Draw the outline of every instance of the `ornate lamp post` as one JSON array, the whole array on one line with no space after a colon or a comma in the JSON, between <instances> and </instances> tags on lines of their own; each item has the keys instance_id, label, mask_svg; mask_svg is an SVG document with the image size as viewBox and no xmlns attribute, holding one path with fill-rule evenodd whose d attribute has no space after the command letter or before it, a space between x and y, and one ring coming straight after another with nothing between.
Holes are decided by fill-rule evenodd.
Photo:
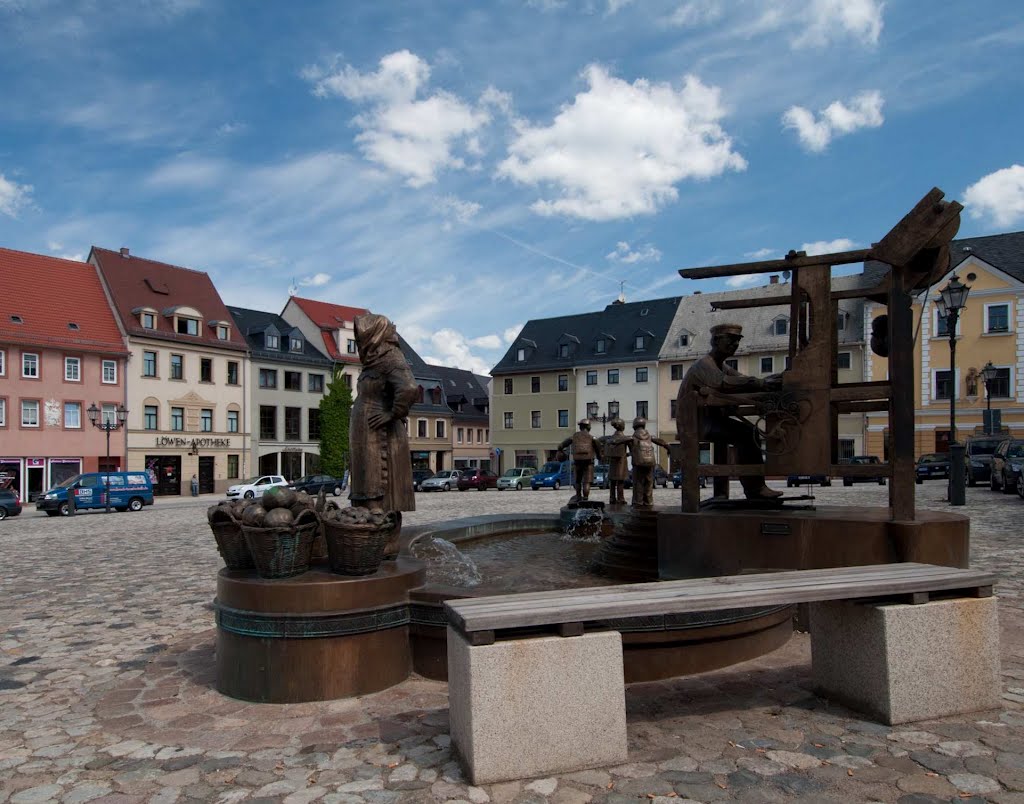
<instances>
[{"instance_id":1,"label":"ornate lamp post","mask_svg":"<svg viewBox=\"0 0 1024 804\"><path fill-rule=\"evenodd\" d=\"M115 412L115 416L109 419L101 416L101 411L94 402L87 410L88 417L92 425L106 432L105 481L105 498L106 502L105 513L110 514L110 483L109 478L110 436L111 431L118 430L126 422L128 411L123 405L119 405Z\"/></svg>"},{"instance_id":2,"label":"ornate lamp post","mask_svg":"<svg viewBox=\"0 0 1024 804\"><path fill-rule=\"evenodd\" d=\"M993 435L993 425L991 411L991 385L996 380L999 369L989 360L981 371L985 386L986 392L987 418L985 431L987 435Z\"/></svg>"},{"instance_id":3,"label":"ornate lamp post","mask_svg":"<svg viewBox=\"0 0 1024 804\"><path fill-rule=\"evenodd\" d=\"M956 381L956 331L960 312L966 307L966 301L970 288L959 281L957 276L953 275L947 285L940 292L939 298L936 302L940 315L946 322L950 346L950 374L951 378L950 411L950 469L949 500L952 505L963 505L965 501L965 493L963 455L964 447L957 441L956 416L956 399L958 392L958 385Z\"/></svg>"},{"instance_id":4,"label":"ornate lamp post","mask_svg":"<svg viewBox=\"0 0 1024 804\"><path fill-rule=\"evenodd\" d=\"M591 402L587 404L588 418L598 421L602 424L602 439L606 438L606 423L618 415L618 402L612 399L608 404L608 411L599 415L597 414L598 406L598 402Z\"/></svg>"}]
</instances>

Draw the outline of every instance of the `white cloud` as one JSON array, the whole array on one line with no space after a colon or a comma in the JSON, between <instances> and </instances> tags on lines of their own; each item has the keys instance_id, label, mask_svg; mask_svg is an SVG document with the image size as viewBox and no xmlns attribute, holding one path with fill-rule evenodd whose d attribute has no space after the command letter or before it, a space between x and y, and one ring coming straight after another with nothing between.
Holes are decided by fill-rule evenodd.
<instances>
[{"instance_id":1,"label":"white cloud","mask_svg":"<svg viewBox=\"0 0 1024 804\"><path fill-rule=\"evenodd\" d=\"M828 241L815 241L802 244L799 250L805 251L808 256L833 253L854 250L857 246L855 242L847 238L839 238Z\"/></svg>"},{"instance_id":2,"label":"white cloud","mask_svg":"<svg viewBox=\"0 0 1024 804\"><path fill-rule=\"evenodd\" d=\"M748 274L733 276L725 280L726 285L732 288L742 288L761 283L763 280L763 276L759 274Z\"/></svg>"},{"instance_id":3,"label":"white cloud","mask_svg":"<svg viewBox=\"0 0 1024 804\"><path fill-rule=\"evenodd\" d=\"M0 172L0 214L6 215L13 218L24 208L30 205L33 186L25 184L19 184L12 180L6 178L4 174Z\"/></svg>"},{"instance_id":4,"label":"white cloud","mask_svg":"<svg viewBox=\"0 0 1024 804\"><path fill-rule=\"evenodd\" d=\"M629 243L625 241L619 241L614 250L606 255L606 259L627 264L632 264L651 261L660 261L662 252L651 244L646 244L634 250L631 248Z\"/></svg>"},{"instance_id":5,"label":"white cloud","mask_svg":"<svg viewBox=\"0 0 1024 804\"><path fill-rule=\"evenodd\" d=\"M1004 227L1013 226L1024 219L1024 166L1015 164L1009 167L999 170L985 176L965 190L963 197L971 217L978 219L988 217L995 226Z\"/></svg>"},{"instance_id":6,"label":"white cloud","mask_svg":"<svg viewBox=\"0 0 1024 804\"><path fill-rule=\"evenodd\" d=\"M502 345L502 339L497 335L492 334L475 338L469 340L469 344L472 346L487 349L499 349Z\"/></svg>"},{"instance_id":7,"label":"white cloud","mask_svg":"<svg viewBox=\"0 0 1024 804\"><path fill-rule=\"evenodd\" d=\"M851 133L861 128L876 128L881 126L884 121L882 110L884 101L880 92L876 90L862 92L850 99L849 105L837 100L833 102L821 111L818 119L807 109L800 106L791 106L782 117L784 128L795 130L802 145L808 150L814 152L821 152L825 150L833 138Z\"/></svg>"},{"instance_id":8,"label":"white cloud","mask_svg":"<svg viewBox=\"0 0 1024 804\"><path fill-rule=\"evenodd\" d=\"M419 187L435 182L438 172L446 168L459 169L467 165L456 152L460 147L472 155L480 151L479 140L473 137L491 118L488 108L510 100L495 90L485 91L480 107L468 104L454 94L441 90L418 100L430 77L430 67L423 59L406 49L383 56L376 72L362 73L349 65L329 71L314 67L305 69L303 76L314 84L314 94L320 97L341 96L356 104L367 105L367 111L356 116L352 122L361 130L355 139L366 158L404 177L410 186Z\"/></svg>"},{"instance_id":9,"label":"white cloud","mask_svg":"<svg viewBox=\"0 0 1024 804\"><path fill-rule=\"evenodd\" d=\"M797 4L802 7L802 29L792 42L795 47L823 47L841 38L850 37L870 45L877 44L883 26L882 15L884 4L881 0L813 0L805 4L801 1Z\"/></svg>"},{"instance_id":10,"label":"white cloud","mask_svg":"<svg viewBox=\"0 0 1024 804\"><path fill-rule=\"evenodd\" d=\"M246 130L246 124L239 122L225 122L218 127L216 133L220 136L229 136L240 132Z\"/></svg>"},{"instance_id":11,"label":"white cloud","mask_svg":"<svg viewBox=\"0 0 1024 804\"><path fill-rule=\"evenodd\" d=\"M82 262L86 260L86 254L79 252L70 252L66 250L61 242L49 241L47 244L47 248L53 255L64 259Z\"/></svg>"},{"instance_id":12,"label":"white cloud","mask_svg":"<svg viewBox=\"0 0 1024 804\"><path fill-rule=\"evenodd\" d=\"M147 177L146 182L150 186L163 189L204 188L219 184L226 174L226 164L218 160L188 154L184 154L161 165Z\"/></svg>"},{"instance_id":13,"label":"white cloud","mask_svg":"<svg viewBox=\"0 0 1024 804\"><path fill-rule=\"evenodd\" d=\"M298 285L305 287L320 287L328 283L331 279L331 275L326 273L321 272L310 276L305 277L299 280Z\"/></svg>"},{"instance_id":14,"label":"white cloud","mask_svg":"<svg viewBox=\"0 0 1024 804\"><path fill-rule=\"evenodd\" d=\"M437 205L439 210L445 219L445 230L452 229L452 224L457 222L463 224L471 222L481 210L481 205L477 203L460 199L452 194L439 199Z\"/></svg>"},{"instance_id":15,"label":"white cloud","mask_svg":"<svg viewBox=\"0 0 1024 804\"><path fill-rule=\"evenodd\" d=\"M691 0L677 7L674 11L665 18L664 23L671 27L693 27L709 23L719 18L724 10L722 4L716 0Z\"/></svg>"},{"instance_id":16,"label":"white cloud","mask_svg":"<svg viewBox=\"0 0 1024 804\"><path fill-rule=\"evenodd\" d=\"M507 158L499 165L498 175L526 185L548 186L559 191L560 198L538 200L530 207L540 215L563 215L589 220L602 221L654 213L679 196L675 184L686 179L709 179L729 170L743 171L747 165L719 124L725 113L717 88L707 86L694 76L687 76L678 91L667 83L651 83L641 78L630 84L609 74L601 65L590 65L583 73L590 87L562 107L550 126L533 126L520 120Z\"/></svg>"},{"instance_id":17,"label":"white cloud","mask_svg":"<svg viewBox=\"0 0 1024 804\"><path fill-rule=\"evenodd\" d=\"M750 252L746 252L744 256L753 260L763 260L778 254L778 252L769 248L761 248Z\"/></svg>"},{"instance_id":18,"label":"white cloud","mask_svg":"<svg viewBox=\"0 0 1024 804\"><path fill-rule=\"evenodd\" d=\"M505 329L502 336L503 340L506 345L510 344L516 340L524 325L522 324L517 324Z\"/></svg>"},{"instance_id":19,"label":"white cloud","mask_svg":"<svg viewBox=\"0 0 1024 804\"><path fill-rule=\"evenodd\" d=\"M489 346L491 337L497 340L497 336L486 336L470 339L460 332L450 328L444 328L428 334L422 347L417 347L426 362L465 369L478 374L489 375L490 370L498 358L492 361L486 359L473 352L473 347L492 349L497 347Z\"/></svg>"},{"instance_id":20,"label":"white cloud","mask_svg":"<svg viewBox=\"0 0 1024 804\"><path fill-rule=\"evenodd\" d=\"M607 0L607 15L613 15L626 6L630 5L634 0Z\"/></svg>"}]
</instances>

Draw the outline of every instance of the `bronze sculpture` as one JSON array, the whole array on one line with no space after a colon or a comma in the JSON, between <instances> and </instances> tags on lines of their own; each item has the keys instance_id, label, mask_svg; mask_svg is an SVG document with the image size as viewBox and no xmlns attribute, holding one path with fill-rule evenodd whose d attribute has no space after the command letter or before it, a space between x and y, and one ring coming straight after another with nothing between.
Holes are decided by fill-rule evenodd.
<instances>
[{"instance_id":1,"label":"bronze sculpture","mask_svg":"<svg viewBox=\"0 0 1024 804\"><path fill-rule=\"evenodd\" d=\"M415 510L415 500L405 419L417 396L417 387L400 347L394 324L384 316L370 313L357 317L354 322L356 343L362 367L357 384L357 395L352 411L350 444L351 448L350 498L353 506L397 512Z\"/></svg>"},{"instance_id":2,"label":"bronze sculpture","mask_svg":"<svg viewBox=\"0 0 1024 804\"><path fill-rule=\"evenodd\" d=\"M772 375L764 380L744 375L726 365L725 361L735 355L742 337L742 326L735 324L718 324L711 328L712 347L709 353L690 366L679 388L677 409L682 412L691 392L707 389L722 394L755 392L778 387L779 375ZM739 464L760 464L764 462L757 429L748 421L737 416L734 407L709 407L698 410L698 431L700 439L734 446ZM763 474L741 476L741 482L747 499L773 499L782 496L781 492L768 488ZM681 433L683 429L680 417L679 426Z\"/></svg>"},{"instance_id":3,"label":"bronze sculpture","mask_svg":"<svg viewBox=\"0 0 1024 804\"><path fill-rule=\"evenodd\" d=\"M561 442L558 449L563 450L571 445L575 472L574 484L576 493L574 501L578 502L588 500L593 467L594 457L601 458L602 452L600 441L590 434L590 420L585 418L579 421L579 430L570 437Z\"/></svg>"},{"instance_id":4,"label":"bronze sculpture","mask_svg":"<svg viewBox=\"0 0 1024 804\"><path fill-rule=\"evenodd\" d=\"M634 433L629 443L630 454L632 461L633 473L632 506L637 507L649 507L653 506L654 469L656 464L655 443L668 450L669 444L661 439L653 436L646 430L646 420L642 417L636 417L633 422Z\"/></svg>"},{"instance_id":5,"label":"bronze sculpture","mask_svg":"<svg viewBox=\"0 0 1024 804\"><path fill-rule=\"evenodd\" d=\"M613 434L602 439L604 458L608 465L607 475L609 486L609 504L624 504L625 500L623 491L627 473L627 448L631 441L630 437L624 434L625 422L617 416L610 421L613 430Z\"/></svg>"}]
</instances>

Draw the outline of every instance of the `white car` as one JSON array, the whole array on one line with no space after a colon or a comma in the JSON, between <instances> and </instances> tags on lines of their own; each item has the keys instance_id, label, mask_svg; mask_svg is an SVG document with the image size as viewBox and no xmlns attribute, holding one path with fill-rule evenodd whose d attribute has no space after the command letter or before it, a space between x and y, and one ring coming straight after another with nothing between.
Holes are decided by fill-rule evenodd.
<instances>
[{"instance_id":1,"label":"white car","mask_svg":"<svg viewBox=\"0 0 1024 804\"><path fill-rule=\"evenodd\" d=\"M441 470L433 476L422 481L419 487L421 491L449 491L456 486L461 474L458 470Z\"/></svg>"},{"instance_id":2,"label":"white car","mask_svg":"<svg viewBox=\"0 0 1024 804\"><path fill-rule=\"evenodd\" d=\"M516 467L507 470L497 481L497 488L499 491L509 489L521 490L525 486L530 486L530 478L534 475L535 469L528 467Z\"/></svg>"},{"instance_id":3,"label":"white car","mask_svg":"<svg viewBox=\"0 0 1024 804\"><path fill-rule=\"evenodd\" d=\"M227 490L227 498L232 499L244 498L251 499L263 494L268 489L275 486L287 486L288 482L284 477L275 475L265 475L250 479L239 484L233 485Z\"/></svg>"}]
</instances>

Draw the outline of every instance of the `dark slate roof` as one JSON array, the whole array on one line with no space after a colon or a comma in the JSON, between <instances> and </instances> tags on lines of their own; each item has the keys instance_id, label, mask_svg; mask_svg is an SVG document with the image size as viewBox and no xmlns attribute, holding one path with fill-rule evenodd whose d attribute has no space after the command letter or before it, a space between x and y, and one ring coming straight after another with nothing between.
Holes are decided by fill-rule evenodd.
<instances>
[{"instance_id":1,"label":"dark slate roof","mask_svg":"<svg viewBox=\"0 0 1024 804\"><path fill-rule=\"evenodd\" d=\"M411 411L416 413L449 414L451 411L445 403L441 377L437 369L438 367L427 364L403 337L399 334L399 344L417 384L424 388L424 401L413 404ZM434 405L431 401L430 388L442 387L439 404Z\"/></svg>"},{"instance_id":2,"label":"dark slate roof","mask_svg":"<svg viewBox=\"0 0 1024 804\"><path fill-rule=\"evenodd\" d=\"M277 314L244 308L228 306L228 310L234 320L239 331L249 345L253 358L257 359L306 364L329 367L333 362L302 334L300 330L287 322ZM270 350L265 348L263 334L271 325L280 333L279 350ZM290 351L289 339L293 334L303 339L303 351L299 353Z\"/></svg>"},{"instance_id":3,"label":"dark slate roof","mask_svg":"<svg viewBox=\"0 0 1024 804\"><path fill-rule=\"evenodd\" d=\"M680 301L680 296L643 301L610 304L603 311L528 321L505 355L493 369L491 374L519 373L613 363L656 361ZM647 347L641 351L633 351L634 336L642 333L647 336ZM595 343L600 337L606 340L606 352L595 353ZM559 358L559 347L562 343L569 345L569 358ZM518 348L526 348L526 361L515 361Z\"/></svg>"},{"instance_id":4,"label":"dark slate roof","mask_svg":"<svg viewBox=\"0 0 1024 804\"><path fill-rule=\"evenodd\" d=\"M431 365L431 369L440 375L443 390L447 404L456 420L470 420L477 421L489 419L489 415L486 411L488 403L487 382L488 378L479 376L468 370L445 366ZM461 403L462 411L458 409Z\"/></svg>"}]
</instances>

